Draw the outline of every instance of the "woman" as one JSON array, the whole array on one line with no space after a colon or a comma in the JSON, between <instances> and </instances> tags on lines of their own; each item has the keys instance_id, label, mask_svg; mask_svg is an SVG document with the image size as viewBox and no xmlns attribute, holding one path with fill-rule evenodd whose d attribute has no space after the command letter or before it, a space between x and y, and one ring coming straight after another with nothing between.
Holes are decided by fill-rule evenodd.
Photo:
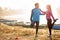
<instances>
[{"instance_id":1,"label":"woman","mask_svg":"<svg viewBox=\"0 0 60 40\"><path fill-rule=\"evenodd\" d=\"M46 15L47 25L49 30L49 34L50 33L48 37L52 38L51 34L51 30L54 24L57 20L58 19L55 19L52 13L51 6L49 5L46 6L47 11L43 13L47 14ZM52 24L52 20L53 18L53 22Z\"/></svg>"}]
</instances>

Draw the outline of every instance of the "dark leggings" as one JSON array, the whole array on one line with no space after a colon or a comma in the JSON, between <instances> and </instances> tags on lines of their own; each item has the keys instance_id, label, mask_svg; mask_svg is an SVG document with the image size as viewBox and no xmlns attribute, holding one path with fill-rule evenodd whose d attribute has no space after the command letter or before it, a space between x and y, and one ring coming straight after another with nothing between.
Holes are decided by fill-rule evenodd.
<instances>
[{"instance_id":1,"label":"dark leggings","mask_svg":"<svg viewBox=\"0 0 60 40\"><path fill-rule=\"evenodd\" d=\"M39 21L35 21L35 23L33 20L31 23L31 27L33 27L36 22L36 35L38 34L38 33Z\"/></svg>"},{"instance_id":2,"label":"dark leggings","mask_svg":"<svg viewBox=\"0 0 60 40\"><path fill-rule=\"evenodd\" d=\"M49 30L50 36L51 34L51 30L55 22L53 22L53 24L51 19L47 19L47 23Z\"/></svg>"}]
</instances>

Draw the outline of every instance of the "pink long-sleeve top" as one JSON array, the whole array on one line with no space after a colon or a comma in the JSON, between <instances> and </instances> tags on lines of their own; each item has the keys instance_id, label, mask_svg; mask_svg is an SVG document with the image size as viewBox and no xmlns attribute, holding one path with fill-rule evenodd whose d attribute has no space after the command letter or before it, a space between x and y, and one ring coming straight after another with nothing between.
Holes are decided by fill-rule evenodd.
<instances>
[{"instance_id":1,"label":"pink long-sleeve top","mask_svg":"<svg viewBox=\"0 0 60 40\"><path fill-rule=\"evenodd\" d=\"M46 19L51 19L51 17L54 21L54 15L53 17L52 11L47 11L45 12L46 16Z\"/></svg>"}]
</instances>

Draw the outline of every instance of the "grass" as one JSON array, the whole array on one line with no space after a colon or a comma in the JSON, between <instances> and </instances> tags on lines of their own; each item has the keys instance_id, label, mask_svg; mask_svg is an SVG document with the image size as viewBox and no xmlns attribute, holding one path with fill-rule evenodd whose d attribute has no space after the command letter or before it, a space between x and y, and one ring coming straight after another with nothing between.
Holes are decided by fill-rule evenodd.
<instances>
[{"instance_id":1,"label":"grass","mask_svg":"<svg viewBox=\"0 0 60 40\"><path fill-rule=\"evenodd\" d=\"M35 32L35 28L26 28L19 26L21 27L16 26L12 26L14 27L3 24L1 24L0 27L0 40L34 40ZM38 40L51 40L46 36L48 36L49 32L48 34L48 29L39 29L38 36ZM60 40L60 30L52 30L52 32L53 40Z\"/></svg>"}]
</instances>

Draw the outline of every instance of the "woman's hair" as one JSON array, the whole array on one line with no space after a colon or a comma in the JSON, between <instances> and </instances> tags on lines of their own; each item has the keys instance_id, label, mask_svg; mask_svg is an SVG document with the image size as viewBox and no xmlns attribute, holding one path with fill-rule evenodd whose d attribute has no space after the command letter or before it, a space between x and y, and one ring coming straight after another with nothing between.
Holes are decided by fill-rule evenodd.
<instances>
[{"instance_id":1,"label":"woman's hair","mask_svg":"<svg viewBox=\"0 0 60 40\"><path fill-rule=\"evenodd\" d=\"M48 4L47 6L51 11L51 5Z\"/></svg>"}]
</instances>

